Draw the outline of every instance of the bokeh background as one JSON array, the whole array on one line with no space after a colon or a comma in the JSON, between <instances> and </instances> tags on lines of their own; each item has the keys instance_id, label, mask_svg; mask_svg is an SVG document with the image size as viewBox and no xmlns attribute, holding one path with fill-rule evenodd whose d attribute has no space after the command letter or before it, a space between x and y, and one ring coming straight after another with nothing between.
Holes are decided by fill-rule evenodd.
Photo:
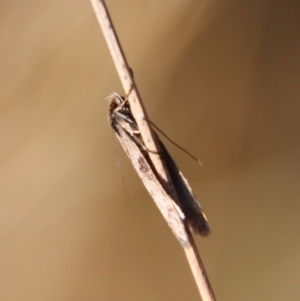
<instances>
[{"instance_id":1,"label":"bokeh background","mask_svg":"<svg viewBox=\"0 0 300 301\"><path fill-rule=\"evenodd\" d=\"M124 93L89 1L54 1L0 1L0 286L0 301L79 300L201 300L183 252L148 195L121 149L117 147L127 185L133 202L128 199L116 161L108 121L106 96L113 92ZM300 219L299 108L300 84L300 6L298 1L265 1L133 0L123 1L111 0L107 3L151 119L171 138L201 159L204 164L202 168L173 146L166 143L181 169L188 179L210 222L213 234L208 238L197 237L196 241L218 300L300 300Z\"/></svg>"}]
</instances>

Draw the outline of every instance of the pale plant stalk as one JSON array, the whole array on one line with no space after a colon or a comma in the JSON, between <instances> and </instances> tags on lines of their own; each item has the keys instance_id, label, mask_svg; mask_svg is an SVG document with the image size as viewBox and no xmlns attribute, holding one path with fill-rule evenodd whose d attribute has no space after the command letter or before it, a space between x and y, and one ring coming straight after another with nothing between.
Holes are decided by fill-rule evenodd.
<instances>
[{"instance_id":1,"label":"pale plant stalk","mask_svg":"<svg viewBox=\"0 0 300 301\"><path fill-rule=\"evenodd\" d=\"M148 149L152 150L149 155L158 173L163 180L171 183L169 174L164 164L160 159L159 152L145 109L131 70L129 66L113 25L108 10L104 1L98 0L91 0L92 5L106 41L125 92L125 94L128 98L131 110L136 121L144 142L147 148ZM191 233L188 227L185 227L184 231L186 232L187 242L181 244L184 250L199 291L203 301L214 301L216 300L198 251ZM180 218L178 211L174 210L174 214L178 214L178 218ZM175 234L177 229L172 229ZM173 195L174 199L176 199L177 195ZM171 189L175 192L175 189Z\"/></svg>"}]
</instances>

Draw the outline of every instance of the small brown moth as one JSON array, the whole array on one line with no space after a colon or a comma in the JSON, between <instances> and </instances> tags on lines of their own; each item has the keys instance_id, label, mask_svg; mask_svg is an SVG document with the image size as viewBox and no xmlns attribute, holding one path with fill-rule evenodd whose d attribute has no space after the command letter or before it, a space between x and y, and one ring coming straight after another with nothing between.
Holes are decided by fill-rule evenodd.
<instances>
[{"instance_id":1,"label":"small brown moth","mask_svg":"<svg viewBox=\"0 0 300 301\"><path fill-rule=\"evenodd\" d=\"M155 133L155 138L159 146L161 159L164 161L167 168L178 198L176 202L169 196L171 195L168 183L161 181L149 156L149 151L145 146L136 122L131 112L129 104L126 99L115 93L109 96L108 117L111 126L120 142L133 164L145 186L152 197L158 193L167 198L170 205L167 209L164 204L163 209L168 216L169 220L167 219L168 223L176 223L180 229L183 224L184 219L193 231L203 236L207 236L210 232L210 228L206 217L202 211L200 205L195 198L187 181L177 167L174 161L159 137ZM171 211L175 209L179 214L182 221L170 219ZM185 237L178 238L182 234L175 234L180 241L184 241ZM161 203L156 205L160 207Z\"/></svg>"}]
</instances>

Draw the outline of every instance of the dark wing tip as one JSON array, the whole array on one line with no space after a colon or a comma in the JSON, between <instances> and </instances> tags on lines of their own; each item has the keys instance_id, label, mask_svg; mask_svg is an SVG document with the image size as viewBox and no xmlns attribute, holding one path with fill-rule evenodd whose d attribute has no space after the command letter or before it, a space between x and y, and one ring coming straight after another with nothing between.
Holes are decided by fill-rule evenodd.
<instances>
[{"instance_id":1,"label":"dark wing tip","mask_svg":"<svg viewBox=\"0 0 300 301\"><path fill-rule=\"evenodd\" d=\"M206 217L202 212L196 216L192 217L194 218L189 218L188 222L190 226L194 233L199 234L204 237L209 235L211 232L210 227Z\"/></svg>"}]
</instances>

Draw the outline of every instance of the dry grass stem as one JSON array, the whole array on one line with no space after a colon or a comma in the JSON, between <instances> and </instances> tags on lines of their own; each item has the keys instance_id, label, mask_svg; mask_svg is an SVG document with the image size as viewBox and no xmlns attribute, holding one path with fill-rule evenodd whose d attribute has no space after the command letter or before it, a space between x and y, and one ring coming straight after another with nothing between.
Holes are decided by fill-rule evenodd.
<instances>
[{"instance_id":1,"label":"dry grass stem","mask_svg":"<svg viewBox=\"0 0 300 301\"><path fill-rule=\"evenodd\" d=\"M153 133L139 92L131 71L119 41L110 17L108 10L104 1L94 0L90 0L95 12L117 70L119 76L129 102L131 110L137 124L146 147L150 150L149 155L154 165L157 172L162 180L173 185L166 167L159 155L159 147L156 141ZM180 242L185 251L190 266L201 296L204 301L214 301L215 298L210 284L191 233L186 223L179 222L172 231ZM168 220L168 214L162 213L170 227L172 226L172 220L181 220L180 211L176 209L171 198L166 198L165 211L172 210L173 218ZM171 196L174 200L178 199L175 189L171 187ZM161 203L161 200L155 200L157 205ZM151 193L154 200L156 197Z\"/></svg>"}]
</instances>

